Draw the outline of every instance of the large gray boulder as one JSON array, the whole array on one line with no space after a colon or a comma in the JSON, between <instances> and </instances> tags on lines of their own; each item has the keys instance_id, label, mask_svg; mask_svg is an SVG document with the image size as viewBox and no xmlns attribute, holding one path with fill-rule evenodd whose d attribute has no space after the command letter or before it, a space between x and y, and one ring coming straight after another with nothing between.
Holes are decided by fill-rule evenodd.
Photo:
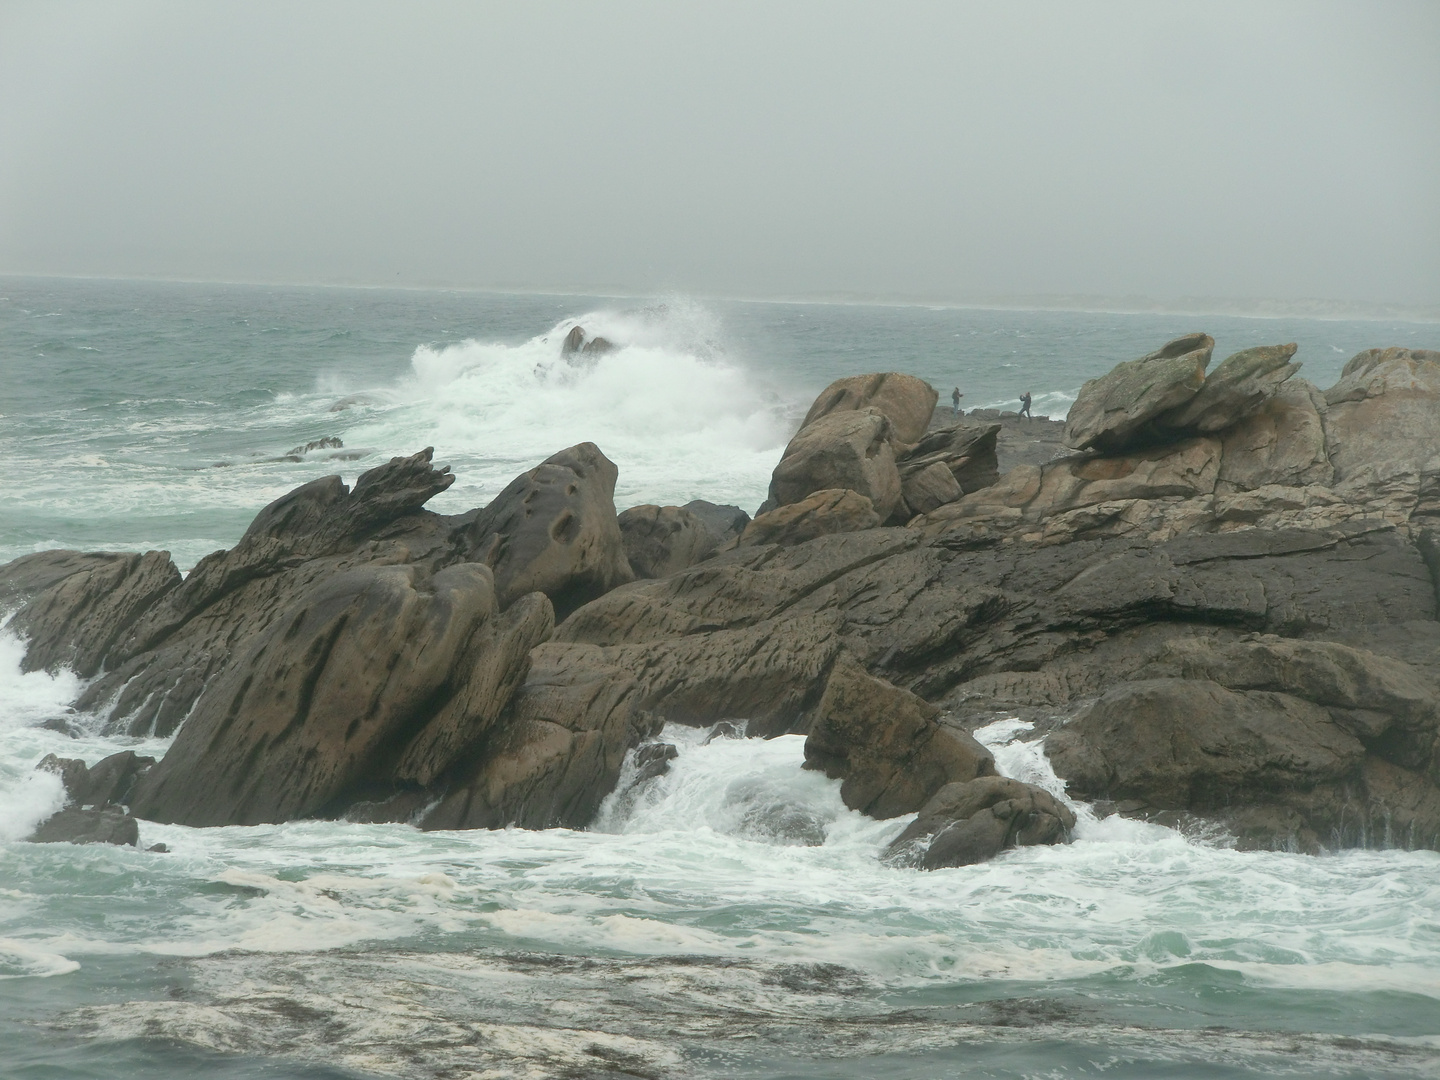
<instances>
[{"instance_id":1,"label":"large gray boulder","mask_svg":"<svg viewBox=\"0 0 1440 1080\"><path fill-rule=\"evenodd\" d=\"M1066 419L1065 442L1075 449L1094 449L1106 452L1118 451L1153 438L1149 428L1153 421L1190 401L1200 391L1215 342L1205 333L1195 333L1173 340L1160 349L1137 360L1121 363L1104 376L1085 382Z\"/></svg>"},{"instance_id":2,"label":"large gray boulder","mask_svg":"<svg viewBox=\"0 0 1440 1080\"><path fill-rule=\"evenodd\" d=\"M682 507L645 504L629 508L618 516L617 520L627 561L637 578L659 578L686 568L702 560L715 550L717 542L706 522L693 512Z\"/></svg>"},{"instance_id":3,"label":"large gray boulder","mask_svg":"<svg viewBox=\"0 0 1440 1080\"><path fill-rule=\"evenodd\" d=\"M852 376L836 380L817 397L801 423L801 430L824 417L847 411L874 410L889 419L895 441L909 445L918 442L928 429L938 397L937 391L926 382L913 376L891 372Z\"/></svg>"},{"instance_id":4,"label":"large gray boulder","mask_svg":"<svg viewBox=\"0 0 1440 1080\"><path fill-rule=\"evenodd\" d=\"M494 570L496 593L502 608L533 591L549 596L560 618L584 603L636 577L627 560L613 500L618 468L592 443L585 442L561 451L512 481L487 507L474 513L462 528L460 541L469 558L487 564Z\"/></svg>"},{"instance_id":5,"label":"large gray boulder","mask_svg":"<svg viewBox=\"0 0 1440 1080\"><path fill-rule=\"evenodd\" d=\"M929 870L973 864L989 860L1007 848L1068 843L1077 821L1072 811L1050 793L1033 785L1001 776L983 776L970 781L947 784L926 802L913 822L888 846L884 858L891 864L917 866Z\"/></svg>"},{"instance_id":6,"label":"large gray boulder","mask_svg":"<svg viewBox=\"0 0 1440 1080\"><path fill-rule=\"evenodd\" d=\"M912 694L865 672L851 661L842 660L832 669L805 743L805 768L823 771L829 778L842 780L841 797L848 807L881 819L917 811L945 785L995 774L993 755L970 736L939 723L937 708Z\"/></svg>"},{"instance_id":7,"label":"large gray boulder","mask_svg":"<svg viewBox=\"0 0 1440 1080\"><path fill-rule=\"evenodd\" d=\"M772 476L768 509L797 503L815 492L830 489L850 489L868 498L881 521L888 519L901 505L901 482L895 459L893 429L887 417L873 409L839 411L822 416L802 427L786 448Z\"/></svg>"}]
</instances>

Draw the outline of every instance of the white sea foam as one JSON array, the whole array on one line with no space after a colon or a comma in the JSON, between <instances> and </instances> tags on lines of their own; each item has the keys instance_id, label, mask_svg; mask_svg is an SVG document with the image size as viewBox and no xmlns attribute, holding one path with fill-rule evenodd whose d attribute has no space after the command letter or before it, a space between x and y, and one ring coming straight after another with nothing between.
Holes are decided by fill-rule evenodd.
<instances>
[{"instance_id":1,"label":"white sea foam","mask_svg":"<svg viewBox=\"0 0 1440 1080\"><path fill-rule=\"evenodd\" d=\"M400 448L431 444L460 477L456 485L432 505L454 511L485 504L514 476L578 440L595 442L619 467L616 501L621 508L641 502L735 501L749 508L761 500L796 407L779 386L727 355L717 343L713 318L696 305L678 302L640 312L593 311L519 344L477 340L416 349L409 378L369 396L378 403L346 435L347 444ZM561 358L561 344L576 325L615 344L613 352Z\"/></svg>"}]
</instances>

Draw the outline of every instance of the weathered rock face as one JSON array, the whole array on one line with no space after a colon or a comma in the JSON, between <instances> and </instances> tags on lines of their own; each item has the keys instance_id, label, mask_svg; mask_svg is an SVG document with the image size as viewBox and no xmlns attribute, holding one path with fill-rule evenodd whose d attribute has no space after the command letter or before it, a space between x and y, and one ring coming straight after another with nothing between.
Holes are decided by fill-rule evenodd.
<instances>
[{"instance_id":1,"label":"weathered rock face","mask_svg":"<svg viewBox=\"0 0 1440 1080\"><path fill-rule=\"evenodd\" d=\"M822 418L843 412L873 409L889 421L896 441L906 444L916 443L926 434L938 399L938 392L927 383L912 376L892 372L854 376L836 380L818 396L801 424L801 430Z\"/></svg>"},{"instance_id":2,"label":"weathered rock face","mask_svg":"<svg viewBox=\"0 0 1440 1080\"><path fill-rule=\"evenodd\" d=\"M715 550L717 543L711 531L700 517L681 507L646 504L628 509L617 518L627 562L639 579L663 577L701 561Z\"/></svg>"},{"instance_id":3,"label":"weathered rock face","mask_svg":"<svg viewBox=\"0 0 1440 1080\"><path fill-rule=\"evenodd\" d=\"M1200 390L1215 342L1209 335L1196 333L1171 341L1159 350L1137 360L1117 365L1109 374L1085 383L1067 418L1065 441L1076 449L1121 450L1147 440L1147 426L1157 418L1188 403Z\"/></svg>"},{"instance_id":4,"label":"weathered rock face","mask_svg":"<svg viewBox=\"0 0 1440 1080\"><path fill-rule=\"evenodd\" d=\"M1329 486L1335 475L1327 453L1324 418L1329 406L1313 385L1301 379L1292 379L1283 384L1259 409L1223 433L1221 466L1216 489L1224 492L1247 491L1271 485L1298 487L1315 484Z\"/></svg>"},{"instance_id":5,"label":"weathered rock face","mask_svg":"<svg viewBox=\"0 0 1440 1080\"><path fill-rule=\"evenodd\" d=\"M892 443L894 433L888 418L874 409L841 411L822 416L802 427L786 448L770 484L770 503L777 507L796 503L819 490L848 489L865 496L883 521L901 506L901 485Z\"/></svg>"},{"instance_id":6,"label":"weathered rock face","mask_svg":"<svg viewBox=\"0 0 1440 1080\"><path fill-rule=\"evenodd\" d=\"M69 667L84 679L96 675L108 653L139 618L182 582L168 552L152 551L142 555L48 551L23 557L0 570L0 599L24 602L11 627L30 642L21 666L24 671Z\"/></svg>"},{"instance_id":7,"label":"weathered rock face","mask_svg":"<svg viewBox=\"0 0 1440 1080\"><path fill-rule=\"evenodd\" d=\"M1356 772L1364 759L1364 747L1321 707L1292 696L1263 691L1231 691L1209 680L1158 679L1134 682L1112 690L1048 740L1046 751L1058 774L1067 781L1069 791L1082 797L1133 800L1161 810L1219 810L1236 802L1249 802L1274 792L1303 791Z\"/></svg>"},{"instance_id":8,"label":"weathered rock face","mask_svg":"<svg viewBox=\"0 0 1440 1080\"><path fill-rule=\"evenodd\" d=\"M1440 520L1440 351L1395 349L1362 351L1346 365L1339 382L1325 393L1327 445L1335 471L1336 489L1350 498L1404 509L1409 517Z\"/></svg>"},{"instance_id":9,"label":"weathered rock face","mask_svg":"<svg viewBox=\"0 0 1440 1080\"><path fill-rule=\"evenodd\" d=\"M842 779L841 796L847 806L881 819L917 811L943 786L995 774L993 756L971 737L937 722L938 710L916 696L868 674L844 660L833 668L805 743L806 767L823 771L828 777Z\"/></svg>"},{"instance_id":10,"label":"weathered rock face","mask_svg":"<svg viewBox=\"0 0 1440 1080\"><path fill-rule=\"evenodd\" d=\"M493 567L498 601L503 608L527 593L539 591L549 596L559 616L635 577L626 559L613 499L618 470L593 443L581 443L557 454L514 480L490 505L475 513L462 532L461 545L470 559Z\"/></svg>"},{"instance_id":11,"label":"weathered rock face","mask_svg":"<svg viewBox=\"0 0 1440 1080\"><path fill-rule=\"evenodd\" d=\"M879 526L881 522L868 498L854 491L845 489L826 489L813 493L798 501L758 515L747 525L738 542L741 547L764 544L798 544L822 535L863 530Z\"/></svg>"},{"instance_id":12,"label":"weathered rock face","mask_svg":"<svg viewBox=\"0 0 1440 1080\"><path fill-rule=\"evenodd\" d=\"M61 777L70 802L80 807L103 808L112 805L126 805L137 778L156 763L154 758L138 755L128 749L109 756L88 768L83 760L59 758L52 754L47 756L36 766L37 770L53 772Z\"/></svg>"},{"instance_id":13,"label":"weathered rock face","mask_svg":"<svg viewBox=\"0 0 1440 1080\"><path fill-rule=\"evenodd\" d=\"M892 864L918 866L928 870L981 863L1009 848L1067 843L1077 822L1073 813L1050 793L1033 785L1001 776L985 776L970 781L946 784L922 807L916 819L888 846L884 859Z\"/></svg>"},{"instance_id":14,"label":"weathered rock face","mask_svg":"<svg viewBox=\"0 0 1440 1080\"><path fill-rule=\"evenodd\" d=\"M548 611L509 628L520 642L494 641L479 633L496 609L492 573L480 564L457 564L426 580L414 565L367 567L335 575L294 599L205 690L169 752L138 784L131 804L140 817L195 825L254 824L314 815L354 797L367 785L413 777L421 782L443 770L436 756L473 746L493 722L507 695L495 689L519 683L529 649L549 631ZM472 642L492 645L484 656L471 653ZM471 695L470 680L486 683L484 691ZM507 670L492 670L496 658L511 665ZM452 701L460 715L445 711Z\"/></svg>"},{"instance_id":15,"label":"weathered rock face","mask_svg":"<svg viewBox=\"0 0 1440 1080\"><path fill-rule=\"evenodd\" d=\"M1157 427L1188 433L1208 434L1220 431L1242 421L1274 394L1301 366L1290 362L1297 348L1295 343L1285 345L1256 347L1233 354L1216 367L1204 380L1196 394L1181 406L1157 418Z\"/></svg>"}]
</instances>

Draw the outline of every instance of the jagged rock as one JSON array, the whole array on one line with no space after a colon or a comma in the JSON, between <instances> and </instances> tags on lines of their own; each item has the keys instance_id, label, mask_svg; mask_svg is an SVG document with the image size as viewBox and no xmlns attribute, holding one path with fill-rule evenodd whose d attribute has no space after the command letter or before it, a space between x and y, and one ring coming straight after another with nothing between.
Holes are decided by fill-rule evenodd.
<instances>
[{"instance_id":1,"label":"jagged rock","mask_svg":"<svg viewBox=\"0 0 1440 1080\"><path fill-rule=\"evenodd\" d=\"M1222 458L1216 489L1229 492L1254 490L1268 485L1303 486L1314 484L1329 485L1335 474L1327 453L1324 416L1328 408L1320 392L1306 380L1290 379L1254 412L1222 434Z\"/></svg>"},{"instance_id":2,"label":"jagged rock","mask_svg":"<svg viewBox=\"0 0 1440 1080\"><path fill-rule=\"evenodd\" d=\"M817 491L798 501L758 515L746 527L738 542L740 546L767 544L796 544L824 535L862 530L879 526L880 520L868 498L852 490L842 489L827 489Z\"/></svg>"},{"instance_id":3,"label":"jagged rock","mask_svg":"<svg viewBox=\"0 0 1440 1080\"><path fill-rule=\"evenodd\" d=\"M901 485L892 444L893 433L889 420L875 409L837 411L805 424L787 446L772 476L769 506L774 508L799 502L816 491L841 488L852 490L868 498L880 519L885 520L901 505Z\"/></svg>"},{"instance_id":4,"label":"jagged rock","mask_svg":"<svg viewBox=\"0 0 1440 1080\"><path fill-rule=\"evenodd\" d=\"M251 581L280 573L304 561L353 550L386 527L419 515L425 502L454 483L448 467L432 468L433 448L428 447L414 455L395 458L360 475L352 491L336 476L324 477L301 486L263 508L234 548L213 553L200 560L182 584L144 614L117 646L114 659L124 661L154 647L197 614Z\"/></svg>"},{"instance_id":5,"label":"jagged rock","mask_svg":"<svg viewBox=\"0 0 1440 1080\"><path fill-rule=\"evenodd\" d=\"M902 474L902 495L908 510L913 514L925 514L960 498L964 492L950 468L943 462L937 461L921 469Z\"/></svg>"},{"instance_id":6,"label":"jagged rock","mask_svg":"<svg viewBox=\"0 0 1440 1080\"><path fill-rule=\"evenodd\" d=\"M650 716L637 708L641 690L636 681L595 647L542 645L534 651L530 674L496 731L468 770L462 770L442 801L420 822L423 829L497 828L512 824L531 828L582 827L590 822L604 797L615 787L627 749L657 728Z\"/></svg>"},{"instance_id":7,"label":"jagged rock","mask_svg":"<svg viewBox=\"0 0 1440 1080\"><path fill-rule=\"evenodd\" d=\"M138 823L134 817L115 806L87 809L71 805L59 811L40 824L30 838L30 842L43 843L67 842L78 844L105 843L121 846L136 846L138 842Z\"/></svg>"},{"instance_id":8,"label":"jagged rock","mask_svg":"<svg viewBox=\"0 0 1440 1080\"><path fill-rule=\"evenodd\" d=\"M144 614L182 583L168 552L154 551L139 555L101 553L87 554L64 550L39 552L0 567L0 599L25 601L11 621L11 628L29 641L22 665L23 671L71 669L84 679L96 674L114 646Z\"/></svg>"},{"instance_id":9,"label":"jagged rock","mask_svg":"<svg viewBox=\"0 0 1440 1080\"><path fill-rule=\"evenodd\" d=\"M682 508L700 519L718 546L740 536L751 519L750 515L738 506L730 505L719 505L703 500L696 499L686 503Z\"/></svg>"},{"instance_id":10,"label":"jagged rock","mask_svg":"<svg viewBox=\"0 0 1440 1080\"><path fill-rule=\"evenodd\" d=\"M1157 428L1190 434L1209 434L1228 428L1249 416L1277 391L1299 368L1299 364L1290 362L1298 347L1291 344L1255 347L1238 352L1225 359L1205 378L1198 391L1189 401L1156 419Z\"/></svg>"},{"instance_id":11,"label":"jagged rock","mask_svg":"<svg viewBox=\"0 0 1440 1080\"><path fill-rule=\"evenodd\" d=\"M938 398L937 391L924 381L912 376L892 372L852 376L836 380L819 395L802 421L801 430L822 418L843 412L873 409L888 419L893 431L893 438L903 444L917 443L928 429Z\"/></svg>"},{"instance_id":12,"label":"jagged rock","mask_svg":"<svg viewBox=\"0 0 1440 1080\"><path fill-rule=\"evenodd\" d=\"M472 704L494 711L505 704L499 689L519 681L513 670L494 672L492 664L522 665L530 648L548 627L548 618L521 619L508 628L521 642L497 642L481 632L496 607L492 574L484 565L456 564L428 578L414 565L368 566L332 575L298 595L209 683L164 759L138 782L131 801L135 814L154 820L200 825L276 822L326 812L358 797L365 785L395 781L396 763L425 777L441 771L432 756L442 748L464 749L485 733L496 716L468 712ZM472 647L491 646L482 656L470 652ZM472 699L471 684L482 687Z\"/></svg>"},{"instance_id":13,"label":"jagged rock","mask_svg":"<svg viewBox=\"0 0 1440 1080\"><path fill-rule=\"evenodd\" d=\"M603 336L597 336L585 344L581 352L586 355L602 355L613 351L618 347Z\"/></svg>"},{"instance_id":14,"label":"jagged rock","mask_svg":"<svg viewBox=\"0 0 1440 1080\"><path fill-rule=\"evenodd\" d=\"M885 860L900 865L916 865L928 870L985 862L1004 850L1016 847L1068 843L1077 820L1071 810L1042 788L1001 776L984 776L968 781L947 784L925 803L915 820L886 848Z\"/></svg>"},{"instance_id":15,"label":"jagged rock","mask_svg":"<svg viewBox=\"0 0 1440 1080\"><path fill-rule=\"evenodd\" d=\"M48 755L35 767L39 770L53 772L60 776L69 798L75 805L102 808L108 805L122 805L127 803L136 779L157 762L153 757L136 755L134 751L126 750L106 757L92 766L87 767L83 760L60 758L53 754Z\"/></svg>"},{"instance_id":16,"label":"jagged rock","mask_svg":"<svg viewBox=\"0 0 1440 1080\"><path fill-rule=\"evenodd\" d=\"M957 424L930 432L911 449L900 456L896 462L904 486L908 486L918 474L932 468L935 463L943 464L951 473L962 494L973 492L995 483L999 476L997 453L997 441L1002 428L1001 424L965 425ZM928 513L906 497L907 502L915 513Z\"/></svg>"},{"instance_id":17,"label":"jagged rock","mask_svg":"<svg viewBox=\"0 0 1440 1080\"><path fill-rule=\"evenodd\" d=\"M562 343L561 350L561 358L571 356L578 353L582 350L585 340L585 332L581 326L575 325L567 334Z\"/></svg>"},{"instance_id":18,"label":"jagged rock","mask_svg":"<svg viewBox=\"0 0 1440 1080\"><path fill-rule=\"evenodd\" d=\"M634 779L636 783L668 773L671 761L678 757L678 747L669 743L650 743L637 748L633 761L635 768Z\"/></svg>"},{"instance_id":19,"label":"jagged rock","mask_svg":"<svg viewBox=\"0 0 1440 1080\"><path fill-rule=\"evenodd\" d=\"M842 779L841 796L847 806L881 819L916 811L947 784L995 774L993 756L972 737L938 723L938 709L914 695L870 675L851 662L841 660L832 669L805 744L805 768L821 770L832 779Z\"/></svg>"},{"instance_id":20,"label":"jagged rock","mask_svg":"<svg viewBox=\"0 0 1440 1080\"><path fill-rule=\"evenodd\" d=\"M681 507L647 504L627 509L617 519L627 561L638 579L663 577L701 561L715 550L717 543L705 522L692 512Z\"/></svg>"},{"instance_id":21,"label":"jagged rock","mask_svg":"<svg viewBox=\"0 0 1440 1080\"><path fill-rule=\"evenodd\" d=\"M561 619L577 606L635 578L627 561L613 500L618 469L593 443L585 442L561 451L512 481L491 504L463 520L461 543L470 558L493 567L497 594L502 608L531 591L548 595Z\"/></svg>"},{"instance_id":22,"label":"jagged rock","mask_svg":"<svg viewBox=\"0 0 1440 1080\"><path fill-rule=\"evenodd\" d=\"M1153 438L1147 428L1155 419L1189 402L1200 391L1215 342L1209 335L1198 333L1175 339L1158 350L1135 361L1121 363L1104 376L1085 383L1070 410L1065 431L1065 442L1076 449L1094 449L1108 452L1119 451Z\"/></svg>"}]
</instances>

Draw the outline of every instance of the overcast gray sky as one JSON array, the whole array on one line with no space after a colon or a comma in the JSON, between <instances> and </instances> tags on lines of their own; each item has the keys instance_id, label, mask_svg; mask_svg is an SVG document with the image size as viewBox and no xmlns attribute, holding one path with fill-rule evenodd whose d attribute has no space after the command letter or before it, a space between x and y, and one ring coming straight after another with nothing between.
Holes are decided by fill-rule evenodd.
<instances>
[{"instance_id":1,"label":"overcast gray sky","mask_svg":"<svg viewBox=\"0 0 1440 1080\"><path fill-rule=\"evenodd\" d=\"M1440 293L1440 3L837 3L61 3L0 2L0 272L797 295L840 292L945 297L1059 293L1329 298L1435 304Z\"/></svg>"}]
</instances>

